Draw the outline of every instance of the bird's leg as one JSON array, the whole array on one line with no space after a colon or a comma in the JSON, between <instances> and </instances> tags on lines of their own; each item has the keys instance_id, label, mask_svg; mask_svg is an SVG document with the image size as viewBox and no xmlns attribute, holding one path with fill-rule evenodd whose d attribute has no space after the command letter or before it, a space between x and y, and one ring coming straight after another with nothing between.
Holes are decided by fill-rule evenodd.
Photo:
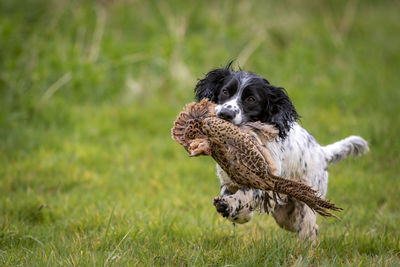
<instances>
[{"instance_id":1,"label":"bird's leg","mask_svg":"<svg viewBox=\"0 0 400 267\"><path fill-rule=\"evenodd\" d=\"M202 155L211 156L210 145L207 139L205 138L199 138L191 141L189 146L188 149L190 155L188 156L193 157Z\"/></svg>"},{"instance_id":2,"label":"bird's leg","mask_svg":"<svg viewBox=\"0 0 400 267\"><path fill-rule=\"evenodd\" d=\"M222 196L214 198L214 205L219 213L230 221L234 223L238 223L242 224L250 221L253 215L253 211L256 210L264 211L264 202L265 194L262 190L244 189L239 189L236 193L231 195L227 194L224 195L227 191L223 184L221 190Z\"/></svg>"}]
</instances>

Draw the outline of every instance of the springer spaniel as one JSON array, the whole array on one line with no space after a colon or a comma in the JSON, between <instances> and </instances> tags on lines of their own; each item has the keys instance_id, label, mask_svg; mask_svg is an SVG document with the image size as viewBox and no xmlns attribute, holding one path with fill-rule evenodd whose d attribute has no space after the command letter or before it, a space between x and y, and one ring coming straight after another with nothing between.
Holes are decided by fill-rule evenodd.
<instances>
[{"instance_id":1,"label":"springer spaniel","mask_svg":"<svg viewBox=\"0 0 400 267\"><path fill-rule=\"evenodd\" d=\"M237 125L247 122L259 121L274 125L279 131L279 136L276 140L264 144L270 151L277 168L276 175L297 180L307 184L319 191L322 198L326 196L328 183L328 164L336 163L350 155L358 156L364 154L369 150L367 142L359 136L351 136L327 146L321 146L308 131L303 128L296 122L299 116L287 94L283 88L271 85L266 79L251 72L239 71L234 71L231 66L232 62L226 67L210 71L203 79L199 80L194 90L198 102L205 97L217 104L216 115ZM318 233L318 226L316 222L316 214L304 203L285 197L276 200L272 207L268 207L264 202L266 192L259 190L244 188L234 192L230 192L225 185L230 183L230 178L217 164L217 172L221 185L220 196L214 199L214 204L218 212L233 223L245 223L251 220L254 210L270 212L280 227L298 233L299 238L303 239L310 238L315 241Z\"/></svg>"}]
</instances>

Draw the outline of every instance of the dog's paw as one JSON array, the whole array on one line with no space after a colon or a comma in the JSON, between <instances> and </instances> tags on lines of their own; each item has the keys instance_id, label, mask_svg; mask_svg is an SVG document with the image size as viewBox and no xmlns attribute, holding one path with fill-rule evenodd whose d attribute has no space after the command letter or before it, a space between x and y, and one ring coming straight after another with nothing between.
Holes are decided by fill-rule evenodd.
<instances>
[{"instance_id":1,"label":"dog's paw","mask_svg":"<svg viewBox=\"0 0 400 267\"><path fill-rule=\"evenodd\" d=\"M228 204L223 198L219 197L215 197L213 201L213 204L216 208L217 212L221 214L225 218L229 216L229 206Z\"/></svg>"}]
</instances>

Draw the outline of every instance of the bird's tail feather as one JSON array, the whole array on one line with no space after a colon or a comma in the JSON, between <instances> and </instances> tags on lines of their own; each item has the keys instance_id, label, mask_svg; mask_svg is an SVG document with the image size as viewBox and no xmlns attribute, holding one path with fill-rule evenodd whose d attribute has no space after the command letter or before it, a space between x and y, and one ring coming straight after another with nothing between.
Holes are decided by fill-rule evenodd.
<instances>
[{"instance_id":1,"label":"bird's tail feather","mask_svg":"<svg viewBox=\"0 0 400 267\"><path fill-rule=\"evenodd\" d=\"M273 191L279 194L279 193L284 194L303 202L307 205L313 210L322 216L337 217L327 210L338 211L343 210L334 204L329 201L322 198L318 196L318 192L306 184L289 179L271 175L274 181L274 187Z\"/></svg>"}]
</instances>

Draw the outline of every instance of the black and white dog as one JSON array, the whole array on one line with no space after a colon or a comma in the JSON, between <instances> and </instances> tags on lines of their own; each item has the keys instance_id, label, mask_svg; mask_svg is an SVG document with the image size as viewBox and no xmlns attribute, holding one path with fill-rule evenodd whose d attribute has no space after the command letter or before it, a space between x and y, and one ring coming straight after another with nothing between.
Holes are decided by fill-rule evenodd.
<instances>
[{"instance_id":1,"label":"black and white dog","mask_svg":"<svg viewBox=\"0 0 400 267\"><path fill-rule=\"evenodd\" d=\"M327 168L330 163L335 163L350 155L358 156L364 154L369 150L367 142L359 136L351 136L332 144L325 146L320 146L313 136L296 122L299 117L291 101L283 88L271 85L266 79L253 73L233 70L230 63L227 67L210 71L205 77L198 82L195 88L196 100L207 98L217 104L216 115L237 125L247 122L260 121L274 125L279 131L279 137L275 141L266 143L277 168L276 175L293 179L306 183L318 191L322 197L326 196L328 181L328 172ZM217 210L222 216L235 223L245 223L251 220L254 210L271 212L278 225L290 231L297 232L299 237L304 239L309 237L314 240L318 232L318 226L316 222L316 215L308 206L301 202L286 197L275 202L272 208L268 208L264 202L265 196L263 191L243 188L235 192L230 192L225 185L230 183L230 178L217 164L217 172L221 185L221 196L214 199L214 204Z\"/></svg>"}]
</instances>

